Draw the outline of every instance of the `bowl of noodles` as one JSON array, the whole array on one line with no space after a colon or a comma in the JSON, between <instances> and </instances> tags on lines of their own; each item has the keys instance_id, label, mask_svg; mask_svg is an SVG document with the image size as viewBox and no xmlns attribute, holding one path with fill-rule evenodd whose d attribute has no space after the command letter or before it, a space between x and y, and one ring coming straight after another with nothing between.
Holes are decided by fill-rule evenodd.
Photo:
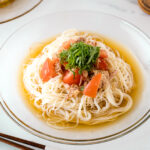
<instances>
[{"instance_id":1,"label":"bowl of noodles","mask_svg":"<svg viewBox=\"0 0 150 150\"><path fill-rule=\"evenodd\" d=\"M42 138L57 142L69 144L92 144L94 143L108 141L121 136L131 131L136 128L145 121L149 117L150 109L149 96L150 80L148 76L150 72L150 41L148 37L138 29L124 20L110 15L96 12L80 11L66 12L51 14L38 18L23 26L14 33L9 38L2 47L0 57L1 77L2 81L0 85L0 90L1 102L4 109L11 117L15 121L30 132Z\"/></svg>"}]
</instances>

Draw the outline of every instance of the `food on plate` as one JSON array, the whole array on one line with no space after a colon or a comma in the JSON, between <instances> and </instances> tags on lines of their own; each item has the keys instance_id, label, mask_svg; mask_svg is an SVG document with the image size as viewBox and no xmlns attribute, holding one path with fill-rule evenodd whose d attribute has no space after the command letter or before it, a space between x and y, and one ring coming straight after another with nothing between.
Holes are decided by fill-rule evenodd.
<instances>
[{"instance_id":1,"label":"food on plate","mask_svg":"<svg viewBox=\"0 0 150 150\"><path fill-rule=\"evenodd\" d=\"M130 94L131 94L134 86L134 78L132 70L129 64L120 56L119 52L115 52L100 39L97 35L91 34L73 29L74 30L68 30L59 35L58 37L44 48L38 56L30 60L30 63L26 64L23 73L23 81L25 89L27 90L32 100L35 107L41 111L43 116L51 126L63 128L68 127L75 127L81 124L92 125L106 122L114 120L119 116L130 110L133 104L133 100Z\"/></svg>"}]
</instances>

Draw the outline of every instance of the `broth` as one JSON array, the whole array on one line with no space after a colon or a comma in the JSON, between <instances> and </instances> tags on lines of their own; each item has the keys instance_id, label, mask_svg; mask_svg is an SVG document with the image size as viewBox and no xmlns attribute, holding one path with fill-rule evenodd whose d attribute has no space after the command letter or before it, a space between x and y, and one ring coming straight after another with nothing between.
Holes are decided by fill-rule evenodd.
<instances>
[{"instance_id":1,"label":"broth","mask_svg":"<svg viewBox=\"0 0 150 150\"><path fill-rule=\"evenodd\" d=\"M109 125L116 123L131 113L136 107L137 106L140 99L140 97L142 93L144 85L144 81L143 74L142 74L140 66L137 60L133 54L129 51L122 45L113 40L108 38L104 36L96 34L97 35L98 35L100 40L103 39L105 44L111 48L115 53L116 49L120 54L121 58L123 58L131 67L133 73L135 84L135 85L130 94L133 100L133 105L131 109L126 113L120 116L113 121L91 126L87 125L80 125L76 128L73 129L75 131L80 129L85 130L89 129L89 128L94 130L98 128L103 128ZM32 112L37 116L43 120L41 115L42 113L42 111L41 110L36 108L33 103L33 100L30 100L30 95L26 89L25 89L23 81L23 69L24 69L23 65L22 65L20 69L19 84L19 88L27 106L28 107L29 107ZM25 58L22 63L22 64L27 64L30 62L31 58L34 58L38 56L45 46L49 44L56 39L57 36L50 38L44 41L35 43L30 47L29 52L29 53ZM91 34L95 34L96 33L89 33ZM72 129L68 129L71 130L73 130Z\"/></svg>"}]
</instances>

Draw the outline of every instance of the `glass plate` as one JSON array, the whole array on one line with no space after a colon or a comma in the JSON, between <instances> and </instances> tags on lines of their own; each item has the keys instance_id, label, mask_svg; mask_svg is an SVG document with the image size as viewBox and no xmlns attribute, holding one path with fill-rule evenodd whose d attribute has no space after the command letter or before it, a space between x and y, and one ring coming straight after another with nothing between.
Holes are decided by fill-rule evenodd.
<instances>
[{"instance_id":1,"label":"glass plate","mask_svg":"<svg viewBox=\"0 0 150 150\"><path fill-rule=\"evenodd\" d=\"M4 109L8 114L11 118L24 128L30 132L42 138L53 141L62 143L71 144L92 144L94 143L108 141L126 134L136 128L146 120L150 115L150 80L149 76L150 72L150 41L148 37L141 31L136 27L124 20L114 16L102 13L89 11L71 11L67 12L62 12L51 14L46 15L36 19L21 27L11 35L3 45L0 54L0 88L1 102ZM17 82L18 82L19 67L22 61L26 55L30 46L35 42L41 41L64 31L65 29L76 28L80 30L85 30L97 32L108 37L117 41L129 49L135 56L138 60L140 64L144 77L145 82L144 86L144 90L141 97L140 101L134 110L116 123L106 126L99 126L95 128L90 128L86 130L60 130L54 129L48 126L45 122L40 120L32 112L25 104L19 91Z\"/></svg>"},{"instance_id":2,"label":"glass plate","mask_svg":"<svg viewBox=\"0 0 150 150\"><path fill-rule=\"evenodd\" d=\"M7 7L3 7L1 8L0 6L0 24L3 23L13 20L19 17L24 15L29 12L36 7L43 1L41 0L13 0L15 1L11 3L6 6Z\"/></svg>"}]
</instances>

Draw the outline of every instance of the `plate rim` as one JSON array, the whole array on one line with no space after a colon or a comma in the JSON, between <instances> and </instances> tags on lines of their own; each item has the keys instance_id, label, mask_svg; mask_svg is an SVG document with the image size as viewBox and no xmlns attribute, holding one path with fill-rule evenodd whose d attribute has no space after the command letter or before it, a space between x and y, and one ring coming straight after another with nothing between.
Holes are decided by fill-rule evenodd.
<instances>
[{"instance_id":1,"label":"plate rim","mask_svg":"<svg viewBox=\"0 0 150 150\"><path fill-rule=\"evenodd\" d=\"M19 118L14 114L8 106L3 97L0 94L0 103L3 109L10 118L20 126L24 129L30 133L35 135L41 138L51 141L59 143L67 144L71 144L76 145L74 144L82 145L86 145L99 143L111 141L111 140L122 137L122 136L127 134L136 129L140 126L147 120L150 118L150 107L148 110L140 119L128 127L122 130L108 136L103 137L99 138L77 140L57 137L43 133L33 128L26 124ZM79 10L73 10L71 11L58 11L53 13L49 13L45 15L43 15L34 19L33 19L22 25L13 32L2 44L0 48L0 52L3 52L3 48L5 45L13 35L25 26L43 17L48 16L54 15L62 13L71 13L75 12L80 13L89 13L102 14L104 15L113 17L123 21L128 24L132 26L135 29L141 34L144 36L145 40L149 40L147 41L150 42L150 37L140 29L140 28L126 20L120 17L107 13L99 11Z\"/></svg>"},{"instance_id":2,"label":"plate rim","mask_svg":"<svg viewBox=\"0 0 150 150\"><path fill-rule=\"evenodd\" d=\"M24 12L21 13L21 14L11 18L7 19L3 21L0 21L0 24L2 24L6 23L10 21L12 21L20 17L25 15L30 12L40 4L43 0L39 0L39 2L37 3L29 9Z\"/></svg>"},{"instance_id":3,"label":"plate rim","mask_svg":"<svg viewBox=\"0 0 150 150\"><path fill-rule=\"evenodd\" d=\"M0 104L2 107L2 108L9 118L13 120L16 124L20 126L26 131L27 131L32 134L40 138L50 141L63 144L74 145L88 145L100 143L108 142L115 139L120 138L125 135L132 132L133 131L145 123L150 117L150 109L137 121L125 129L116 133L112 134L111 135L99 138L77 140L64 138L57 137L43 133L31 127L25 123L14 114L10 109L2 97L1 95L0 97Z\"/></svg>"}]
</instances>

